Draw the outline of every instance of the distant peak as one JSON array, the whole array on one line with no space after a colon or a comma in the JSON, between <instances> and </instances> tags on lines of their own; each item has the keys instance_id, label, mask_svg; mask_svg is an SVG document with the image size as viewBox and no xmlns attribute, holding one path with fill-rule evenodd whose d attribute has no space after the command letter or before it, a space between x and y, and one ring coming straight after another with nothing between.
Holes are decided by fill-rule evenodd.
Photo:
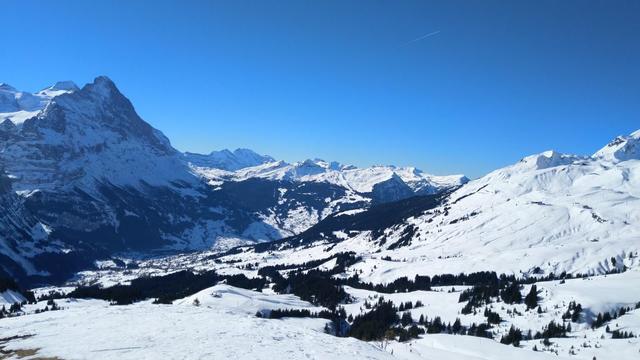
<instances>
[{"instance_id":1,"label":"distant peak","mask_svg":"<svg viewBox=\"0 0 640 360\"><path fill-rule=\"evenodd\" d=\"M320 167L322 167L319 163L317 159L315 160L309 159L307 159L303 161L298 163L299 166Z\"/></svg>"},{"instance_id":2,"label":"distant peak","mask_svg":"<svg viewBox=\"0 0 640 360\"><path fill-rule=\"evenodd\" d=\"M96 77L93 82L93 84L104 84L113 86L115 85L113 81L108 77L103 75Z\"/></svg>"},{"instance_id":3,"label":"distant peak","mask_svg":"<svg viewBox=\"0 0 640 360\"><path fill-rule=\"evenodd\" d=\"M520 166L529 169L536 169L540 170L552 167L571 164L577 160L582 159L578 156L567 154L560 153L556 151L552 150L548 150L541 153L525 157L520 162Z\"/></svg>"},{"instance_id":4,"label":"distant peak","mask_svg":"<svg viewBox=\"0 0 640 360\"><path fill-rule=\"evenodd\" d=\"M12 91L18 91L15 88L10 85L6 83L0 83L0 88L1 90Z\"/></svg>"},{"instance_id":5,"label":"distant peak","mask_svg":"<svg viewBox=\"0 0 640 360\"><path fill-rule=\"evenodd\" d=\"M238 148L233 151L226 149L218 151L213 151L207 155L185 152L186 160L191 164L200 167L207 167L220 169L230 171L234 171L245 168L274 162L276 160L270 156L265 155L261 155L252 150L244 148Z\"/></svg>"},{"instance_id":6,"label":"distant peak","mask_svg":"<svg viewBox=\"0 0 640 360\"><path fill-rule=\"evenodd\" d=\"M101 97L108 98L114 95L120 94L120 93L115 84L111 79L106 76L97 76L93 82L88 84L83 87L82 91L88 91L92 93L100 95Z\"/></svg>"},{"instance_id":7,"label":"distant peak","mask_svg":"<svg viewBox=\"0 0 640 360\"><path fill-rule=\"evenodd\" d=\"M640 159L640 129L627 136L618 136L593 155L594 158L606 160L615 162L636 159Z\"/></svg>"},{"instance_id":8,"label":"distant peak","mask_svg":"<svg viewBox=\"0 0 640 360\"><path fill-rule=\"evenodd\" d=\"M263 156L250 149L244 148L238 148L233 151L233 153L237 156L247 155L252 156Z\"/></svg>"},{"instance_id":9,"label":"distant peak","mask_svg":"<svg viewBox=\"0 0 640 360\"><path fill-rule=\"evenodd\" d=\"M352 166L347 166L340 163L336 161L329 162L319 158L312 159L307 159L303 161L296 163L296 166L315 167L317 167L329 170L334 170L338 171L352 168L356 168Z\"/></svg>"},{"instance_id":10,"label":"distant peak","mask_svg":"<svg viewBox=\"0 0 640 360\"><path fill-rule=\"evenodd\" d=\"M96 77L91 85L102 88L113 90L117 90L115 83L109 78L106 76L99 76L97 77Z\"/></svg>"},{"instance_id":11,"label":"distant peak","mask_svg":"<svg viewBox=\"0 0 640 360\"><path fill-rule=\"evenodd\" d=\"M74 91L80 90L79 89L79 87L72 81L60 81L58 82L57 82L52 86L47 89L51 90Z\"/></svg>"}]
</instances>

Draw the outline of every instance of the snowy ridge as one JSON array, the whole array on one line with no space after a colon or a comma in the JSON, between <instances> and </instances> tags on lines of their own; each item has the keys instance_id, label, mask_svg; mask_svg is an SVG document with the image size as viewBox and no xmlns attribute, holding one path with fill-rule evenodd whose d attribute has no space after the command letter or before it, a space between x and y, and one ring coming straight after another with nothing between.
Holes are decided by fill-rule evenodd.
<instances>
[{"instance_id":1,"label":"snowy ridge","mask_svg":"<svg viewBox=\"0 0 640 360\"><path fill-rule=\"evenodd\" d=\"M206 155L188 152L184 153L185 161L190 165L199 168L211 168L229 171L234 171L276 161L272 157L264 155L260 155L249 149L236 149L233 152L227 149L219 151L214 151Z\"/></svg>"},{"instance_id":2,"label":"snowy ridge","mask_svg":"<svg viewBox=\"0 0 640 360\"><path fill-rule=\"evenodd\" d=\"M500 273L531 274L537 271L545 273L603 273L622 266L638 266L637 260L628 256L640 251L640 166L639 157L613 162L597 157L581 157L548 151L527 157L514 165L499 169L465 185L442 200L441 204L409 215L383 229L377 229L378 217L384 214L384 208L324 221L289 242L285 239L278 257L282 263L293 262L296 258L313 259L336 253L353 251L358 254L367 254L365 261L355 266L354 271L364 271L364 277L376 282L386 282L404 276L482 271L496 271ZM366 227L356 230L338 227L355 222ZM264 255L257 251L251 261L265 261ZM637 132L626 140L628 150ZM382 218L388 218L398 210L390 206L390 213ZM383 261L384 256L400 261ZM275 245L270 249L277 250L279 245ZM619 260L612 264L611 258ZM303 245L295 245L300 240Z\"/></svg>"},{"instance_id":3,"label":"snowy ridge","mask_svg":"<svg viewBox=\"0 0 640 360\"><path fill-rule=\"evenodd\" d=\"M635 159L636 160L640 159L640 130L635 132L628 136L619 136L600 150L594 154L593 158L615 162Z\"/></svg>"},{"instance_id":4,"label":"snowy ridge","mask_svg":"<svg viewBox=\"0 0 640 360\"><path fill-rule=\"evenodd\" d=\"M77 86L71 81L59 82L50 87L33 94L26 92L19 91L13 87L4 83L0 84L0 123L5 123L5 127L10 125L4 121L9 121L16 126L20 126L25 120L35 116L47 106L54 97L79 90Z\"/></svg>"},{"instance_id":5,"label":"snowy ridge","mask_svg":"<svg viewBox=\"0 0 640 360\"><path fill-rule=\"evenodd\" d=\"M376 185L393 179L397 177L412 190L413 194L430 194L461 185L469 181L464 175L439 176L427 174L420 170L413 167L375 166L363 168L317 159L303 161L290 164L283 161L275 161L265 162L258 165L242 168L237 171L229 172L228 168L220 167L195 165L194 171L211 181L222 181L226 180L241 181L252 178L260 178L272 180L282 180L298 182L323 182L341 186L359 193L371 193Z\"/></svg>"}]
</instances>

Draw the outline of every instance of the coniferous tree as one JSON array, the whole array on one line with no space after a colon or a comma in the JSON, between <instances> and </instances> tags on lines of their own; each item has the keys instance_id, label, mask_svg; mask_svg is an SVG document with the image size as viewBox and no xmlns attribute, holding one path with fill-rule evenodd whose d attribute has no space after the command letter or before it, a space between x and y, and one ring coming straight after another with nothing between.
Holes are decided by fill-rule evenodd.
<instances>
[{"instance_id":1,"label":"coniferous tree","mask_svg":"<svg viewBox=\"0 0 640 360\"><path fill-rule=\"evenodd\" d=\"M404 312L401 318L401 322L402 326L407 326L413 323L413 320L410 312Z\"/></svg>"},{"instance_id":2,"label":"coniferous tree","mask_svg":"<svg viewBox=\"0 0 640 360\"><path fill-rule=\"evenodd\" d=\"M516 282L511 282L507 287L500 291L500 296L503 302L509 304L520 303L522 300L522 296L520 292L519 286Z\"/></svg>"},{"instance_id":3,"label":"coniferous tree","mask_svg":"<svg viewBox=\"0 0 640 360\"><path fill-rule=\"evenodd\" d=\"M517 347L520 345L520 341L522 341L522 334L521 330L517 328L512 325L507 335L503 336L500 342L508 345L510 344Z\"/></svg>"},{"instance_id":4,"label":"coniferous tree","mask_svg":"<svg viewBox=\"0 0 640 360\"><path fill-rule=\"evenodd\" d=\"M460 333L461 329L462 329L461 322L459 318L456 318L456 319L452 327L452 331L455 335L456 334Z\"/></svg>"},{"instance_id":5,"label":"coniferous tree","mask_svg":"<svg viewBox=\"0 0 640 360\"><path fill-rule=\"evenodd\" d=\"M499 314L490 310L489 308L485 308L484 315L486 318L487 316L487 322L490 324L499 324L502 320Z\"/></svg>"},{"instance_id":6,"label":"coniferous tree","mask_svg":"<svg viewBox=\"0 0 640 360\"><path fill-rule=\"evenodd\" d=\"M533 309L537 307L538 305L538 293L537 288L535 284L533 284L529 292L526 296L524 301L527 306L527 309Z\"/></svg>"}]
</instances>

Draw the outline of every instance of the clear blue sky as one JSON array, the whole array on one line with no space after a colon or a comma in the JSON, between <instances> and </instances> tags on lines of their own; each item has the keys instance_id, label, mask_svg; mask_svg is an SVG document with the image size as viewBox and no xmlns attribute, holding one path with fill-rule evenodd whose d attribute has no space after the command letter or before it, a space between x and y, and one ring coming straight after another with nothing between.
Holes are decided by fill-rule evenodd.
<instances>
[{"instance_id":1,"label":"clear blue sky","mask_svg":"<svg viewBox=\"0 0 640 360\"><path fill-rule=\"evenodd\" d=\"M23 90L35 91L58 80L70 79L81 85L100 75L108 75L132 101L143 118L164 132L178 149L203 152L224 148L248 147L287 161L316 157L360 165L383 164L412 165L437 174L462 173L475 177L531 154L549 149L580 154L590 154L614 137L640 128L640 1L348 1L134 1L48 1L4 0L1 5L0 58L0 80Z\"/></svg>"}]
</instances>

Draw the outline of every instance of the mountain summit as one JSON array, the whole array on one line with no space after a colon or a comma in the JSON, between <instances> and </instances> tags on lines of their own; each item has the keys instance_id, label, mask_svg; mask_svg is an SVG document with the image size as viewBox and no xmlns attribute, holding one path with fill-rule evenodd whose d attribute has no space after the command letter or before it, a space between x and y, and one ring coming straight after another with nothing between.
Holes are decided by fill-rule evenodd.
<instances>
[{"instance_id":1,"label":"mountain summit","mask_svg":"<svg viewBox=\"0 0 640 360\"><path fill-rule=\"evenodd\" d=\"M638 130L628 136L619 136L617 137L603 148L594 154L593 157L600 159L616 162L630 160L640 160L640 130Z\"/></svg>"}]
</instances>

